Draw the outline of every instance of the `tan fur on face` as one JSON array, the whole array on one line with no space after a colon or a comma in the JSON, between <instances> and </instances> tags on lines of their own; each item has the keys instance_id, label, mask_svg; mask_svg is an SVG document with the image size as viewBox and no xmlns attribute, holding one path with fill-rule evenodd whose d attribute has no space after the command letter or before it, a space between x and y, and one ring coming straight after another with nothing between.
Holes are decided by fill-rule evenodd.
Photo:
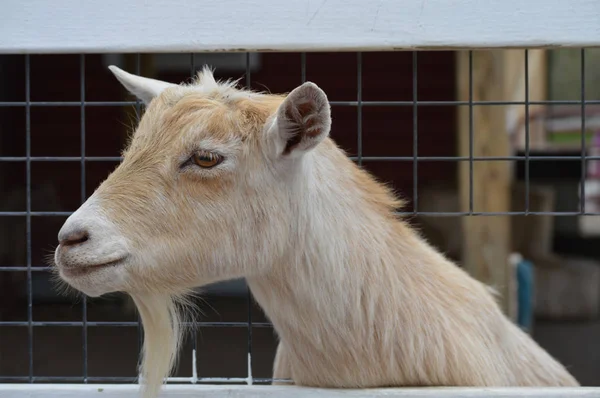
<instances>
[{"instance_id":1,"label":"tan fur on face","mask_svg":"<svg viewBox=\"0 0 600 398\"><path fill-rule=\"evenodd\" d=\"M124 285L105 288L130 291L141 311L147 335L142 373L151 387L145 393L151 398L171 367L181 332L175 328L172 298L183 295L194 286L237 277L246 277L255 297L273 323L281 340L274 368L275 378L291 378L296 384L323 387L360 387L428 385L467 386L573 386L578 384L568 372L502 314L489 289L443 257L393 213L402 204L391 191L355 165L328 137L320 140L328 113L316 88L308 85L295 93L299 101L313 101L308 105L291 103L299 109L277 113L289 97L253 93L215 82L209 71L204 71L193 85L167 88L151 102L118 169L99 187L93 198L127 241L130 253ZM212 171L179 168L194 150L214 150L226 154L223 166ZM283 135L281 118L298 119L297 125L313 132L302 145L296 145L301 137L295 136L290 152L302 147L304 152L289 156L282 150L281 137L302 132L290 129Z\"/></svg>"}]
</instances>

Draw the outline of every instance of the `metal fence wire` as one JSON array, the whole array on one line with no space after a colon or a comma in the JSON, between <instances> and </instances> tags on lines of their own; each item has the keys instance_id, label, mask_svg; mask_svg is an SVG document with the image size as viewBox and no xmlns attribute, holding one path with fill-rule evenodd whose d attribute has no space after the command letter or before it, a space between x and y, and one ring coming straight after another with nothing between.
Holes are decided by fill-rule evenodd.
<instances>
[{"instance_id":1,"label":"metal fence wire","mask_svg":"<svg viewBox=\"0 0 600 398\"><path fill-rule=\"evenodd\" d=\"M585 80L585 49L580 49L581 65L580 100L561 100L531 101L529 93L529 58L527 50L523 50L525 54L525 98L521 101L473 101L473 53L469 52L469 83L470 95L468 101L420 101L417 95L419 52L412 52L412 100L400 101L368 101L363 99L362 80L363 55L357 52L356 100L347 101L331 101L331 105L357 108L357 154L351 158L359 164L375 161L412 162L413 210L402 214L430 216L496 216L537 215L560 216L595 215L600 214L586 211L584 200L580 200L579 211L559 211L539 212L531 211L529 202L530 172L530 162L541 160L548 161L581 161L580 197L585 198L586 160L600 160L600 156L586 156L586 105L600 104L600 100L586 99ZM29 374L25 376L12 376L0 375L0 382L63 382L67 383L110 382L137 382L136 377L93 377L88 374L88 329L103 327L138 327L140 342L142 338L140 321L128 321L116 322L88 320L88 301L84 298L81 303L82 309L82 321L35 321L33 315L33 296L32 273L37 272L50 272L48 267L32 266L32 218L39 217L69 216L71 212L59 211L32 211L32 164L36 162L78 162L80 166L80 200L82 204L86 199L86 164L90 162L117 162L122 159L117 156L86 156L86 110L92 107L135 106L139 119L143 106L139 101L90 101L86 99L86 55L79 55L80 101L31 101L31 57L25 54L25 101L0 101L0 107L25 108L25 156L0 156L0 163L9 162L24 163L26 168L26 211L0 211L0 217L26 217L26 266L13 266L0 264L0 272L27 272L27 321L0 321L0 327L22 327L27 334ZM525 107L525 154L518 156L488 157L474 156L473 145L475 131L473 127L473 108L479 106L498 106L520 105ZM530 154L529 126L531 105L572 105L581 107L581 151L580 155L558 156L538 156ZM524 211L496 212L473 211L473 171L474 163L488 161L524 161L525 207ZM424 161L435 162L470 162L469 210L465 212L424 212L418 210L418 174L419 164ZM418 112L420 108L431 106L468 106L470 117L469 142L469 156L418 156L419 140ZM400 107L412 107L413 125L412 156L364 156L363 151L363 108L375 106ZM31 156L31 110L37 107L65 107L80 108L80 156ZM83 351L82 376L64 377L39 375L34 373L34 333L36 328L59 327L81 328L83 337ZM247 328L247 352L248 356L247 377L231 378L202 377L198 375L195 361L196 339L193 339L193 370L191 377L171 377L169 382L206 383L212 382L235 383L268 383L273 379L252 377L252 328L271 328L270 323L253 321L251 308L252 304L251 293L247 291L248 315L246 322L196 322L199 327ZM250 53L246 57L245 85L251 87ZM306 64L307 54L301 53L301 82L306 81ZM193 53L190 58L190 70L192 75L197 71ZM141 74L141 59L138 53L134 73Z\"/></svg>"}]
</instances>

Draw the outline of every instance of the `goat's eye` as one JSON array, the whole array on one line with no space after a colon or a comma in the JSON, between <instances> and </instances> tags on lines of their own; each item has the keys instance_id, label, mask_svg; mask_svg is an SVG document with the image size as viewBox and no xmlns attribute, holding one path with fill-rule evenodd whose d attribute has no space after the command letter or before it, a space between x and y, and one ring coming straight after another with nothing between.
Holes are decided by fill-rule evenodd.
<instances>
[{"instance_id":1,"label":"goat's eye","mask_svg":"<svg viewBox=\"0 0 600 398\"><path fill-rule=\"evenodd\" d=\"M202 168L210 168L214 167L219 164L223 161L223 157L217 154L209 152L198 152L193 155L192 159L194 163L198 166Z\"/></svg>"}]
</instances>

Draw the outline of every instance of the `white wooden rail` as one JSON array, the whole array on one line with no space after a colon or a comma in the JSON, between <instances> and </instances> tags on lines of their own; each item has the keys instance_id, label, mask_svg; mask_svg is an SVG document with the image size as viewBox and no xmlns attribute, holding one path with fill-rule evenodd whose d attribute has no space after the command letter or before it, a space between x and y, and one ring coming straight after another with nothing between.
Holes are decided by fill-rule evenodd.
<instances>
[{"instance_id":1,"label":"white wooden rail","mask_svg":"<svg viewBox=\"0 0 600 398\"><path fill-rule=\"evenodd\" d=\"M600 397L600 388L447 388L426 388L343 390L308 388L289 386L243 386L171 385L166 387L161 396L166 398L183 397L206 398L218 397L243 398L363 398L376 398L380 397L393 398L510 398L514 397L537 398L563 398L567 397L580 398L595 398ZM128 398L135 397L138 391L138 385L68 385L42 384L28 385L9 384L0 386L0 398L88 398L92 397L105 398Z\"/></svg>"},{"instance_id":2,"label":"white wooden rail","mask_svg":"<svg viewBox=\"0 0 600 398\"><path fill-rule=\"evenodd\" d=\"M306 0L168 0L99 0L1 0L0 5L0 53L159 52L250 51L390 50L416 48L433 49L452 48L600 46L600 0Z\"/></svg>"}]
</instances>

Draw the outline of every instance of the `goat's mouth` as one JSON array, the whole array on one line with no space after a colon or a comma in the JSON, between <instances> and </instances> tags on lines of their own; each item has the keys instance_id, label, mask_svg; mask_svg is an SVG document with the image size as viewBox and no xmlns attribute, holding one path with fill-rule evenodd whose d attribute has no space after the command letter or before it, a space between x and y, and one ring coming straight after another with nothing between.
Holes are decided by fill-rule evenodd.
<instances>
[{"instance_id":1,"label":"goat's mouth","mask_svg":"<svg viewBox=\"0 0 600 398\"><path fill-rule=\"evenodd\" d=\"M73 266L64 266L60 267L60 273L64 276L68 278L74 278L86 276L106 269L116 267L124 264L126 257L123 257L118 259L102 263Z\"/></svg>"}]
</instances>

